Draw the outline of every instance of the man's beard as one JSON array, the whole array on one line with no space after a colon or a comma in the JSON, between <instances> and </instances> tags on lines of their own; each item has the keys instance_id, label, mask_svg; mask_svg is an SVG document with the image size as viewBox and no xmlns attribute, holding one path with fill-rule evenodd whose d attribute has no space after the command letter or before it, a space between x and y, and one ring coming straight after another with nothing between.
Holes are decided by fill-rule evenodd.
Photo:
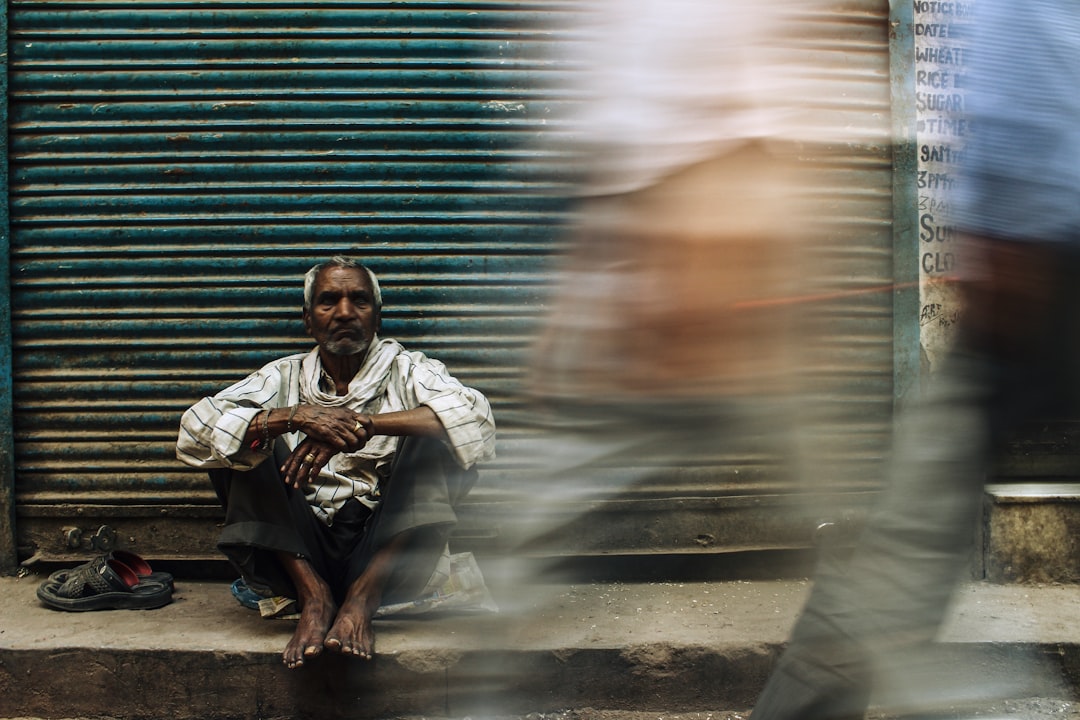
<instances>
[{"instance_id":1,"label":"man's beard","mask_svg":"<svg viewBox=\"0 0 1080 720\"><path fill-rule=\"evenodd\" d=\"M330 353L340 356L351 356L364 353L369 348L370 340L363 338L358 339L346 338L335 340L329 340L325 342L324 346Z\"/></svg>"}]
</instances>

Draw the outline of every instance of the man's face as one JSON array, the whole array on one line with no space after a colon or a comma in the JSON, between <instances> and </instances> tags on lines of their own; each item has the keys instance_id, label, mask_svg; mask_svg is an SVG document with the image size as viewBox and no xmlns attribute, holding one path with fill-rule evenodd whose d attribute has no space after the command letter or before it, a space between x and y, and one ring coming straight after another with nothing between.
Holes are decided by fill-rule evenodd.
<instances>
[{"instance_id":1,"label":"man's face","mask_svg":"<svg viewBox=\"0 0 1080 720\"><path fill-rule=\"evenodd\" d=\"M313 289L311 308L304 311L303 316L307 334L313 338L321 348L335 355L347 356L365 353L379 326L379 312L375 306L372 286L366 272L358 268L332 267L322 269L316 278Z\"/></svg>"}]
</instances>

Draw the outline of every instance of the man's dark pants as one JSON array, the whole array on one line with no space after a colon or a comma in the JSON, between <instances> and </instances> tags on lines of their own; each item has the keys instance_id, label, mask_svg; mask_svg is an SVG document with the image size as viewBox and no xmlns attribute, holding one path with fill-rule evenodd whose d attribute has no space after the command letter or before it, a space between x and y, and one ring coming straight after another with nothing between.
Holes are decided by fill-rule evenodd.
<instances>
[{"instance_id":1,"label":"man's dark pants","mask_svg":"<svg viewBox=\"0 0 1080 720\"><path fill-rule=\"evenodd\" d=\"M374 512L355 499L349 500L328 525L316 516L303 493L285 485L279 471L289 452L283 441L276 442L274 455L250 471L211 469L210 479L226 511L225 524L217 545L239 571L247 584L259 594L296 597L295 589L277 557L281 553L303 556L330 586L339 604L350 586L363 572L376 552L401 532L411 532L411 539L397 563L382 597L385 604L414 600L428 582L445 547L449 532L457 519L453 506L468 493L476 479L476 470L462 470L442 443L434 439L405 437L392 463L389 477L380 483L381 501Z\"/></svg>"}]
</instances>

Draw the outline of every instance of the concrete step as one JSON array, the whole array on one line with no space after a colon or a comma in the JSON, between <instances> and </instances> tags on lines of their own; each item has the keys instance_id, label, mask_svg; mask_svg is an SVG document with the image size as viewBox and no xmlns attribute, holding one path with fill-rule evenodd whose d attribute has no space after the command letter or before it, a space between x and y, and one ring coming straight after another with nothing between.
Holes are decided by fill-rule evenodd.
<instances>
[{"instance_id":1,"label":"concrete step","mask_svg":"<svg viewBox=\"0 0 1080 720\"><path fill-rule=\"evenodd\" d=\"M807 580L558 584L509 582L506 575L492 573L488 580L500 611L388 617L376 621L377 655L369 662L329 654L291 672L281 664L280 654L293 629L292 621L263 618L234 601L227 581L177 581L174 603L153 611L56 612L40 606L34 593L43 577L0 578L0 717L72 718L312 718L475 717L546 712L569 708L681 712L751 707L811 587ZM942 647L963 688L994 686L1022 697L1063 697L1076 687L1080 670L1080 585L1021 586L978 583L963 587L945 630ZM919 692L929 692L934 678L922 678Z\"/></svg>"},{"instance_id":2,"label":"concrete step","mask_svg":"<svg viewBox=\"0 0 1080 720\"><path fill-rule=\"evenodd\" d=\"M1080 583L1080 484L1061 482L1028 482L1021 483L1003 483L988 485L985 493L981 559L985 564L981 575L990 581L1004 583L1034 583L1043 582Z\"/></svg>"}]
</instances>

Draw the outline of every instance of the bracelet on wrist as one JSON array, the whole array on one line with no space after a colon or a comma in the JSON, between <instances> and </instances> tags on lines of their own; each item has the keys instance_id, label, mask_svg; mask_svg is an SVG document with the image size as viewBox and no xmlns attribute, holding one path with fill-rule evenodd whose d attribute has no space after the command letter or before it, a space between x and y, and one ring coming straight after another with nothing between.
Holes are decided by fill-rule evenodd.
<instances>
[{"instance_id":1,"label":"bracelet on wrist","mask_svg":"<svg viewBox=\"0 0 1080 720\"><path fill-rule=\"evenodd\" d=\"M271 411L269 409L263 411L253 419L253 423L259 423L261 419L260 437L250 443L250 449L254 451L265 451L270 448L269 416Z\"/></svg>"}]
</instances>

